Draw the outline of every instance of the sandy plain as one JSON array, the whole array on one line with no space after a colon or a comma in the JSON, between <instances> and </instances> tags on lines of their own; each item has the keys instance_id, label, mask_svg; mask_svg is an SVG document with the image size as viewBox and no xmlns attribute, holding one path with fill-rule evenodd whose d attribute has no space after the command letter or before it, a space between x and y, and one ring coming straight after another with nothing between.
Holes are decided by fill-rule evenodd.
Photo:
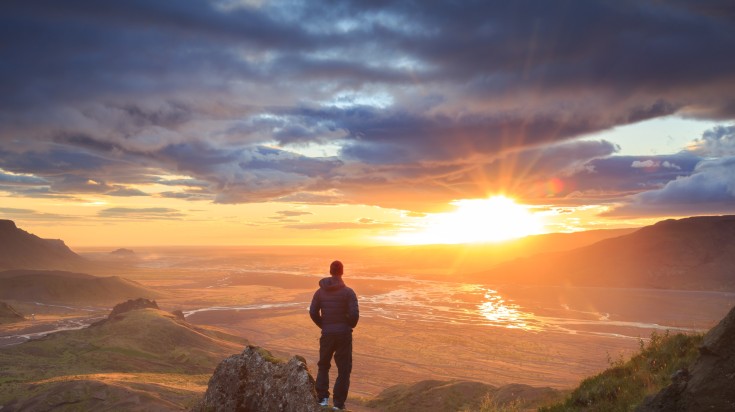
<instances>
[{"instance_id":1,"label":"sandy plain","mask_svg":"<svg viewBox=\"0 0 735 412\"><path fill-rule=\"evenodd\" d=\"M345 282L355 290L360 300L361 319L354 333L354 364L351 393L358 396L373 396L392 385L430 379L465 379L496 385L517 383L558 388L572 388L582 379L606 368L610 360L631 354L652 333L703 331L713 326L735 303L735 294L728 293L560 287L540 288L485 284L462 284L439 276L427 275L426 267L412 273L410 262L395 263L390 271L384 269L391 264L383 261L379 269L358 252L320 248L270 250L253 248L199 249L137 249L137 260L112 262L109 271L95 275L117 274L139 282L162 293L157 302L163 310L182 310L190 323L219 327L285 357L297 354L304 356L315 374L320 330L309 319L307 308L319 281L332 259L343 258L346 267ZM85 257L104 262L108 251L101 249L80 250ZM7 336L28 332L30 320L2 332ZM78 310L62 316L85 318ZM91 319L100 313L86 315Z\"/></svg>"}]
</instances>

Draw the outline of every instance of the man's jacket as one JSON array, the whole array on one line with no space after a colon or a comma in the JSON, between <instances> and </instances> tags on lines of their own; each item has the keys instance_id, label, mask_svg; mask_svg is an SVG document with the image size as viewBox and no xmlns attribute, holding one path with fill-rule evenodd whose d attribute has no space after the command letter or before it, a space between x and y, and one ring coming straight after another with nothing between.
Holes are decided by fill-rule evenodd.
<instances>
[{"instance_id":1,"label":"man's jacket","mask_svg":"<svg viewBox=\"0 0 735 412\"><path fill-rule=\"evenodd\" d=\"M351 288L347 287L340 277L332 276L320 280L319 284L320 288L315 293L311 303L309 312L311 318L317 326L321 328L323 334L336 334L351 333L353 328L357 325L359 318L359 310L357 298L355 293Z\"/></svg>"}]
</instances>

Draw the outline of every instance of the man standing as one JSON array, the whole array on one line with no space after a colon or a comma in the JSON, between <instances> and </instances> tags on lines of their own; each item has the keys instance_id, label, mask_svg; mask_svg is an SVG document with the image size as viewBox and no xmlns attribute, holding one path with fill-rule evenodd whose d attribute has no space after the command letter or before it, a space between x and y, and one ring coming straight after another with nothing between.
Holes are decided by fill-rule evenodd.
<instances>
[{"instance_id":1,"label":"man standing","mask_svg":"<svg viewBox=\"0 0 735 412\"><path fill-rule=\"evenodd\" d=\"M359 318L359 309L356 294L352 289L346 286L342 279L343 271L343 264L339 261L333 261L330 266L331 277L324 278L319 281L320 288L314 294L309 311L311 319L321 329L320 348L320 358L318 364L318 372L316 382L316 389L320 405L327 406L329 395L329 373L332 357L334 357L338 372L333 391L333 402L335 410L343 410L349 389L352 364L352 330L357 325Z\"/></svg>"}]
</instances>

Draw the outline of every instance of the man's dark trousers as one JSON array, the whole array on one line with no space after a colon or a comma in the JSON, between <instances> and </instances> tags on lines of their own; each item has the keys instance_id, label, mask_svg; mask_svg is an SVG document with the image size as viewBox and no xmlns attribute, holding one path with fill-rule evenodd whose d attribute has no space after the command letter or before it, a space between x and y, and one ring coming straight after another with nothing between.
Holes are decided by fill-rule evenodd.
<instances>
[{"instance_id":1,"label":"man's dark trousers","mask_svg":"<svg viewBox=\"0 0 735 412\"><path fill-rule=\"evenodd\" d=\"M338 407L344 407L350 384L350 377L352 366L352 333L347 333L343 334L330 334L322 335L320 339L320 358L318 364L318 372L316 382L316 389L319 400L329 396L329 372L333 355L338 373L334 387L333 404Z\"/></svg>"}]
</instances>

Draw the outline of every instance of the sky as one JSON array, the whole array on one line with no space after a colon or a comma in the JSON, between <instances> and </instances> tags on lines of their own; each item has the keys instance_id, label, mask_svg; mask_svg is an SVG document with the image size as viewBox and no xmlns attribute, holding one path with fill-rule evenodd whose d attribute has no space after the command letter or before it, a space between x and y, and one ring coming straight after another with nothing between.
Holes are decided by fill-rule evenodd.
<instances>
[{"instance_id":1,"label":"sky","mask_svg":"<svg viewBox=\"0 0 735 412\"><path fill-rule=\"evenodd\" d=\"M502 194L543 220L541 232L640 226L665 218L732 213L735 200L735 7L730 1L317 1L220 0L204 1L133 0L122 2L9 0L0 7L0 216L42 237L65 239L69 245L199 245L366 244L418 237L433 224L470 203ZM487 206L488 222L524 218ZM493 224L483 224L478 230L493 231Z\"/></svg>"}]
</instances>

